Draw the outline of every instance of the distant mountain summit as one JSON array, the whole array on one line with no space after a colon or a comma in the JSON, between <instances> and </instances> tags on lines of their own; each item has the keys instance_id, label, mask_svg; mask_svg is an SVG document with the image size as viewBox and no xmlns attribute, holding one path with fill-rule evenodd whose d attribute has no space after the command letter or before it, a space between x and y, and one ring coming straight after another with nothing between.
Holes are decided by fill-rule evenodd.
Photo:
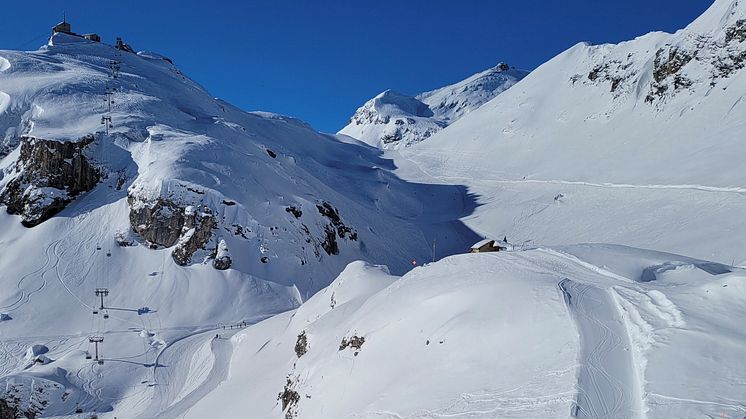
<instances>
[{"instance_id":1,"label":"distant mountain summit","mask_svg":"<svg viewBox=\"0 0 746 419\"><path fill-rule=\"evenodd\" d=\"M413 97L390 90L385 91L367 102L355 112L347 126L340 130L338 134L344 134L381 148L394 148L405 147L422 141L487 102L514 85L529 73L527 71L519 70L504 63L500 63L494 67L471 76L463 81L437 89L419 94Z\"/></svg>"},{"instance_id":2,"label":"distant mountain summit","mask_svg":"<svg viewBox=\"0 0 746 419\"><path fill-rule=\"evenodd\" d=\"M520 179L525 178L628 184L704 185L720 187L742 186L746 180L742 168L746 74L746 1L716 1L705 13L685 28L674 33L654 32L620 44L589 45L581 42L543 64L520 82L520 89L510 89L412 150L412 156L421 156L437 168L437 172L467 178ZM419 100L427 102L424 94Z\"/></svg>"}]
</instances>

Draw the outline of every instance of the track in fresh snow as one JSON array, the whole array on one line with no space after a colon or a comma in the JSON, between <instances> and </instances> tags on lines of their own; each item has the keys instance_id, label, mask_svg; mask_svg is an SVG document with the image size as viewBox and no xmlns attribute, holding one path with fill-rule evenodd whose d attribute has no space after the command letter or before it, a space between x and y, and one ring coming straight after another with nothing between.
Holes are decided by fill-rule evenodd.
<instances>
[{"instance_id":1,"label":"track in fresh snow","mask_svg":"<svg viewBox=\"0 0 746 419\"><path fill-rule=\"evenodd\" d=\"M159 418L176 418L182 415L198 401L215 389L219 384L227 378L228 374L233 347L230 338L226 336L218 339L211 339L210 344L213 360L212 367L207 375L202 382L185 396L165 410L159 413Z\"/></svg>"},{"instance_id":2,"label":"track in fresh snow","mask_svg":"<svg viewBox=\"0 0 746 419\"><path fill-rule=\"evenodd\" d=\"M572 412L572 417L601 419L640 417L641 413L639 386L636 381L628 336L617 309L608 291L591 285L564 279L558 285L563 294L567 308L575 320L580 336L581 346L579 364L577 400Z\"/></svg>"},{"instance_id":3,"label":"track in fresh snow","mask_svg":"<svg viewBox=\"0 0 746 419\"><path fill-rule=\"evenodd\" d=\"M692 184L635 184L604 182L600 183L581 181L542 179L507 179L504 173L496 173L492 175L488 172L485 173L480 166L480 173L472 178L464 176L445 176L432 173L415 160L411 158L398 154L397 158L406 160L414 165L421 172L431 178L447 183L467 184L474 183L474 179L481 179L481 181L491 184L542 184L576 186L596 188L619 189L643 189L666 190L689 190L720 193L733 193L742 195L746 195L746 188L740 187L727 187Z\"/></svg>"},{"instance_id":4,"label":"track in fresh snow","mask_svg":"<svg viewBox=\"0 0 746 419\"><path fill-rule=\"evenodd\" d=\"M0 307L0 310L9 313L15 311L24 305L28 303L33 295L39 292L46 286L47 282L46 275L57 267L59 261L59 257L52 263L52 255L57 256L56 251L57 247L61 241L61 239L53 242L44 250L45 260L42 266L23 276L17 281L17 287L19 294L18 299L7 305Z\"/></svg>"},{"instance_id":5,"label":"track in fresh snow","mask_svg":"<svg viewBox=\"0 0 746 419\"><path fill-rule=\"evenodd\" d=\"M233 348L230 337L241 329L225 330L219 325L214 325L207 327L201 328L180 338L164 347L157 356L153 371L153 392L147 407L140 411L140 418L151 418L154 413L158 413L158 418L177 418L183 416L194 404L213 390L223 381L227 378ZM184 354L194 354L198 352L200 347L210 341L210 348L212 364L206 376L194 377L194 371L203 366L197 365L192 365L195 361L192 356L184 356ZM188 393L182 396L182 392L187 388L191 388ZM214 333L218 333L221 339L213 339ZM198 383L192 382L197 378Z\"/></svg>"}]
</instances>

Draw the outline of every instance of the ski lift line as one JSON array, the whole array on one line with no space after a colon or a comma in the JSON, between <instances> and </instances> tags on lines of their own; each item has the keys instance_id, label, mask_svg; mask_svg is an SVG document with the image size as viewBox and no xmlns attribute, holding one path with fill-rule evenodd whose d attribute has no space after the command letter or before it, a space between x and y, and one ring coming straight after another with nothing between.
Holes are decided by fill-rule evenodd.
<instances>
[{"instance_id":1,"label":"ski lift line","mask_svg":"<svg viewBox=\"0 0 746 419\"><path fill-rule=\"evenodd\" d=\"M73 296L78 302L89 310L93 310L95 306L91 306L87 304L76 295L72 291L62 279L62 276L59 270L59 265L55 265L55 271L56 275L59 281L71 296ZM53 253L58 260L62 256L57 253L57 249L59 244L63 239L59 239L54 246ZM121 318L111 316L121 321L129 323L137 326L137 323ZM99 283L100 276L96 278ZM97 287L98 288L104 288L102 287Z\"/></svg>"},{"instance_id":2,"label":"ski lift line","mask_svg":"<svg viewBox=\"0 0 746 419\"><path fill-rule=\"evenodd\" d=\"M13 49L20 51L23 51L25 47L33 43L38 42L44 39L49 37L48 32L46 32L42 35L36 36L36 37L27 41L20 45Z\"/></svg>"}]
</instances>

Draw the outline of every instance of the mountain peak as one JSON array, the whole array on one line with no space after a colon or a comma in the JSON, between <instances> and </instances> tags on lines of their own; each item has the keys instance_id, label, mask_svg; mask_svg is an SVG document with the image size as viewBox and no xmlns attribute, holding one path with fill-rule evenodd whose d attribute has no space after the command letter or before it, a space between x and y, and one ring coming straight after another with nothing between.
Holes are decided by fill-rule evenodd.
<instances>
[{"instance_id":1,"label":"mountain peak","mask_svg":"<svg viewBox=\"0 0 746 419\"><path fill-rule=\"evenodd\" d=\"M372 106L380 113L392 116L405 116L430 117L434 114L427 105L418 100L413 97L405 95L390 89L389 88L372 99Z\"/></svg>"},{"instance_id":2,"label":"mountain peak","mask_svg":"<svg viewBox=\"0 0 746 419\"><path fill-rule=\"evenodd\" d=\"M388 89L367 102L355 112L348 125L338 133L353 137L372 145L387 148L405 147L421 141L494 98L525 77L529 72L516 69L503 62L499 62L496 66L475 74L457 83L416 95L412 97Z\"/></svg>"}]
</instances>

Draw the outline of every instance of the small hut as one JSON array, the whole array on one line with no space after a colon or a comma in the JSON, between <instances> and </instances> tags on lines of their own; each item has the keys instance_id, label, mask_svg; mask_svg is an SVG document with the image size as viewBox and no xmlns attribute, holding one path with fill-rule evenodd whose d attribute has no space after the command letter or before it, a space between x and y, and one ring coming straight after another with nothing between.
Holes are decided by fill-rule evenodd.
<instances>
[{"instance_id":1,"label":"small hut","mask_svg":"<svg viewBox=\"0 0 746 419\"><path fill-rule=\"evenodd\" d=\"M512 245L511 245L506 241L497 241L493 239L485 239L481 241L476 243L470 248L469 253L476 253L495 252L504 251L512 249Z\"/></svg>"}]
</instances>

